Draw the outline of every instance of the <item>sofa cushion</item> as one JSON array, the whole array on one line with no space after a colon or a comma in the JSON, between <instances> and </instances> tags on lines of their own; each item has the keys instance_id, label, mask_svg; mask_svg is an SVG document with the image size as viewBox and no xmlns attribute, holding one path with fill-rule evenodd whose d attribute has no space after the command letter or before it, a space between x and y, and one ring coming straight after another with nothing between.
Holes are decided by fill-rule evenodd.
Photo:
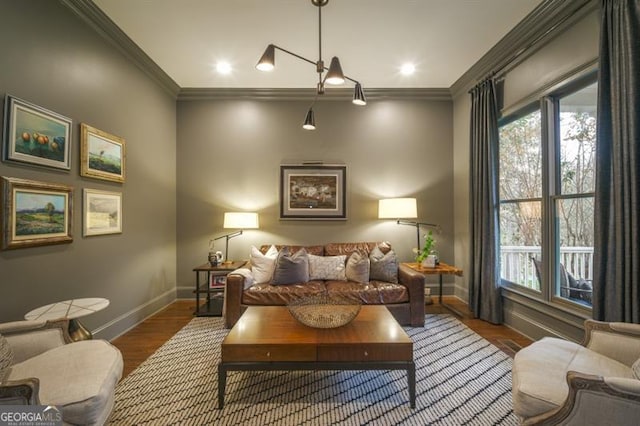
<instances>
[{"instance_id":1,"label":"sofa cushion","mask_svg":"<svg viewBox=\"0 0 640 426\"><path fill-rule=\"evenodd\" d=\"M285 285L257 284L243 291L241 302L244 305L249 305L258 306L262 305L271 306L284 306L295 300L308 296L320 294L326 291L325 281L309 281L305 283L301 283Z\"/></svg>"},{"instance_id":2,"label":"sofa cushion","mask_svg":"<svg viewBox=\"0 0 640 426\"><path fill-rule=\"evenodd\" d=\"M251 270L254 281L258 283L263 283L270 282L273 276L277 257L278 255L278 251L275 246L271 245L269 249L264 254L254 246L251 247L250 256Z\"/></svg>"},{"instance_id":3,"label":"sofa cushion","mask_svg":"<svg viewBox=\"0 0 640 426\"><path fill-rule=\"evenodd\" d=\"M371 263L370 266L370 280L377 280L394 283L398 283L398 261L395 252L391 250L385 254L376 246L372 251L369 257Z\"/></svg>"},{"instance_id":4,"label":"sofa cushion","mask_svg":"<svg viewBox=\"0 0 640 426\"><path fill-rule=\"evenodd\" d=\"M636 379L640 379L640 358L634 362L632 366L632 370Z\"/></svg>"},{"instance_id":5,"label":"sofa cushion","mask_svg":"<svg viewBox=\"0 0 640 426\"><path fill-rule=\"evenodd\" d=\"M514 358L513 367L513 396L514 412L521 417L527 418L550 411L562 405L568 395L568 386L566 380L566 372L573 371L608 377L632 378L633 374L630 367L586 348L576 343L555 338L546 337L519 351Z\"/></svg>"},{"instance_id":6,"label":"sofa cushion","mask_svg":"<svg viewBox=\"0 0 640 426\"><path fill-rule=\"evenodd\" d=\"M347 280L345 272L345 263L346 257L345 255L333 256L318 256L310 254L308 255L309 267L309 280L332 280L345 281Z\"/></svg>"},{"instance_id":7,"label":"sofa cushion","mask_svg":"<svg viewBox=\"0 0 640 426\"><path fill-rule=\"evenodd\" d=\"M367 255L364 255L356 251L351 254L346 264L346 278L351 281L362 283L368 283L370 276L370 261Z\"/></svg>"},{"instance_id":8,"label":"sofa cushion","mask_svg":"<svg viewBox=\"0 0 640 426\"><path fill-rule=\"evenodd\" d=\"M368 255L377 247L385 254L392 248L388 242L356 242L354 243L331 243L324 246L324 251L325 255L333 256L336 255L344 255L349 256L355 252L359 252Z\"/></svg>"},{"instance_id":9,"label":"sofa cushion","mask_svg":"<svg viewBox=\"0 0 640 426\"><path fill-rule=\"evenodd\" d=\"M63 419L66 423L79 424L104 424L113 407L113 392L122 374L123 362L120 351L104 340L87 340L57 347L13 366L9 377L10 381L33 377L39 378L39 397L41 404L58 406L62 409Z\"/></svg>"},{"instance_id":10,"label":"sofa cushion","mask_svg":"<svg viewBox=\"0 0 640 426\"><path fill-rule=\"evenodd\" d=\"M272 280L272 284L290 284L310 281L309 280L309 266L307 251L303 248L291 255L290 251L288 247L283 247L280 251L277 258Z\"/></svg>"},{"instance_id":11,"label":"sofa cushion","mask_svg":"<svg viewBox=\"0 0 640 426\"><path fill-rule=\"evenodd\" d=\"M13 362L13 352L11 347L5 338L5 337L0 334L0 383L2 383L10 371L10 367Z\"/></svg>"},{"instance_id":12,"label":"sofa cushion","mask_svg":"<svg viewBox=\"0 0 640 426\"><path fill-rule=\"evenodd\" d=\"M372 281L365 283L361 283L350 281L346 282L332 281L326 281L325 285L329 296L369 305L405 303L409 301L409 295L406 287L400 284Z\"/></svg>"}]
</instances>

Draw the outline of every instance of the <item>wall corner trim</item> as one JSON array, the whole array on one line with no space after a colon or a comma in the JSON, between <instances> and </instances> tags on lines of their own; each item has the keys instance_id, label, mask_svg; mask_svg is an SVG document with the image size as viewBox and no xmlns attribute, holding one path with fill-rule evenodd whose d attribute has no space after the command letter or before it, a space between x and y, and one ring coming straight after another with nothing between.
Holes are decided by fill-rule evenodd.
<instances>
[{"instance_id":1,"label":"wall corner trim","mask_svg":"<svg viewBox=\"0 0 640 426\"><path fill-rule=\"evenodd\" d=\"M91 0L60 0L62 4L71 10L89 25L93 29L116 48L126 57L134 63L156 83L175 99L180 89L179 85L161 68L133 41Z\"/></svg>"}]
</instances>

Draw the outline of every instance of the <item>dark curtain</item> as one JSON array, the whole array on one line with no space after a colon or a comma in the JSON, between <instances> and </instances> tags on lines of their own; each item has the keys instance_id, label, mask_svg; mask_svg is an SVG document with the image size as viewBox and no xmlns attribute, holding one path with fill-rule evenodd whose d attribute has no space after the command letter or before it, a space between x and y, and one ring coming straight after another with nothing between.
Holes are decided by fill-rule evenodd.
<instances>
[{"instance_id":1,"label":"dark curtain","mask_svg":"<svg viewBox=\"0 0 640 426\"><path fill-rule=\"evenodd\" d=\"M469 288L470 308L475 317L497 324L502 323L502 304L499 283L500 279L498 249L498 182L497 178L498 156L498 112L495 83L493 79L488 79L471 90L471 124L470 128L471 156L470 186L471 196L471 222L470 226L471 242L471 266Z\"/></svg>"},{"instance_id":2,"label":"dark curtain","mask_svg":"<svg viewBox=\"0 0 640 426\"><path fill-rule=\"evenodd\" d=\"M596 320L640 323L640 231L639 227L640 211L640 9L640 0L601 0L601 22L596 164L593 315Z\"/></svg>"}]
</instances>

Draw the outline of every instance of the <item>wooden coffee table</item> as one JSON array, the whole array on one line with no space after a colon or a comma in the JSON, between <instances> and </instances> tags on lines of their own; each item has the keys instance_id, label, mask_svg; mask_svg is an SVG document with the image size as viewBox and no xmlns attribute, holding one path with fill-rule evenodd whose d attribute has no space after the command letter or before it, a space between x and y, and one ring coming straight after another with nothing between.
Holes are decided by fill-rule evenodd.
<instances>
[{"instance_id":1,"label":"wooden coffee table","mask_svg":"<svg viewBox=\"0 0 640 426\"><path fill-rule=\"evenodd\" d=\"M287 308L282 306L248 307L221 344L221 361L218 367L218 408L223 409L227 371L304 370L406 370L410 403L411 408L415 408L415 365L413 359L413 343L385 306L363 306L357 317L346 326L330 329L318 329L305 326L292 317Z\"/></svg>"}]
</instances>

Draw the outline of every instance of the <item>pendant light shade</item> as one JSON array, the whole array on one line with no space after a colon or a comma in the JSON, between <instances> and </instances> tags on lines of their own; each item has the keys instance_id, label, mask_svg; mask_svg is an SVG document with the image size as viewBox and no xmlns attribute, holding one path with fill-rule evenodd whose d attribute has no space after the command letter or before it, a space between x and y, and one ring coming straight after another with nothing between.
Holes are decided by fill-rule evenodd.
<instances>
[{"instance_id":1,"label":"pendant light shade","mask_svg":"<svg viewBox=\"0 0 640 426\"><path fill-rule=\"evenodd\" d=\"M325 82L332 85L339 85L344 84L345 79L338 57L334 56L331 61L330 66L328 72L326 76Z\"/></svg>"},{"instance_id":2,"label":"pendant light shade","mask_svg":"<svg viewBox=\"0 0 640 426\"><path fill-rule=\"evenodd\" d=\"M273 44L269 44L263 54L259 61L256 65L256 68L261 71L270 71L274 69L275 65L275 47Z\"/></svg>"},{"instance_id":3,"label":"pendant light shade","mask_svg":"<svg viewBox=\"0 0 640 426\"><path fill-rule=\"evenodd\" d=\"M360 83L356 83L352 103L356 105L362 106L366 105L366 98L363 91Z\"/></svg>"},{"instance_id":4,"label":"pendant light shade","mask_svg":"<svg viewBox=\"0 0 640 426\"><path fill-rule=\"evenodd\" d=\"M310 108L307 113L305 119L303 126L303 129L308 130L315 130L315 121L314 112L312 108Z\"/></svg>"}]
</instances>

